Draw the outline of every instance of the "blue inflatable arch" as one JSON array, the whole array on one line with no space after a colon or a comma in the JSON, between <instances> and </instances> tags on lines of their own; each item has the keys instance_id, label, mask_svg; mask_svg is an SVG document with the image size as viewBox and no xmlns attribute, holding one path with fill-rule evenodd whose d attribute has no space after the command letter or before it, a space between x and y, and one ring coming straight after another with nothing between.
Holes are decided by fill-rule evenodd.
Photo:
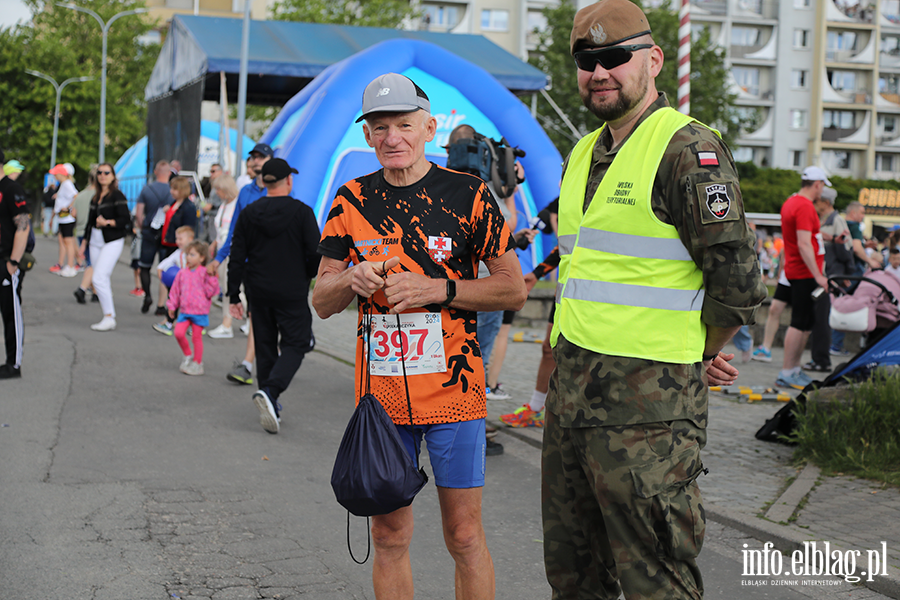
<instances>
[{"instance_id":1,"label":"blue inflatable arch","mask_svg":"<svg viewBox=\"0 0 900 600\"><path fill-rule=\"evenodd\" d=\"M286 104L261 141L273 146L277 156L284 158L301 173L295 178L293 195L313 207L321 228L337 189L346 181L379 169L375 155L365 142L362 125L354 122L361 114L361 100L365 86L378 75L393 71L408 76L428 94L438 126L436 138L426 145L426 154L431 161L444 166L446 159L445 145L451 129L462 123L470 124L478 132L495 139L503 137L528 153L521 161L527 178L516 197L518 215L517 230L527 227L531 218L558 195L561 167L561 156L524 104L483 69L434 44L417 40L395 39L382 42L329 67ZM523 270L530 271L554 242L551 236L538 236L528 251L520 254Z\"/></svg>"}]
</instances>

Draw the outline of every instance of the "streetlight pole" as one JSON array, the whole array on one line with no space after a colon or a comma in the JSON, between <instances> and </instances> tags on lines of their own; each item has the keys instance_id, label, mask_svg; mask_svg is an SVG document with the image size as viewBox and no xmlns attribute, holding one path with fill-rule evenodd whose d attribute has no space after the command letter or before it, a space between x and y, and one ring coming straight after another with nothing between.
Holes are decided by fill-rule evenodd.
<instances>
[{"instance_id":1,"label":"streetlight pole","mask_svg":"<svg viewBox=\"0 0 900 600\"><path fill-rule=\"evenodd\" d=\"M52 169L56 162L57 139L61 96L62 90L70 83L90 81L94 77L79 77L66 79L62 84L59 84L51 77L39 72L31 70L26 70L26 73L49 81L54 87L56 91L56 98L53 130L50 167Z\"/></svg>"},{"instance_id":2,"label":"streetlight pole","mask_svg":"<svg viewBox=\"0 0 900 600\"><path fill-rule=\"evenodd\" d=\"M137 14L146 13L150 9L142 8L120 12L111 17L108 21L104 22L102 18L93 10L75 5L71 3L57 3L58 6L86 13L95 18L102 28L102 50L101 73L101 95L100 118L99 161L101 164L105 162L105 134L106 100L107 60L107 37L109 29L113 22L122 17Z\"/></svg>"}]
</instances>

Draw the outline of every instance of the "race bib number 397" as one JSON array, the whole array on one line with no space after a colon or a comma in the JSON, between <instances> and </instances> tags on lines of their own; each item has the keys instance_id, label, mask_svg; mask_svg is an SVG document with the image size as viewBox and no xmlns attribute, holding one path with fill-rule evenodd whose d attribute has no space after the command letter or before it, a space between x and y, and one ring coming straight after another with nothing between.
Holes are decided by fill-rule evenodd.
<instances>
[{"instance_id":1,"label":"race bib number 397","mask_svg":"<svg viewBox=\"0 0 900 600\"><path fill-rule=\"evenodd\" d=\"M367 350L371 374L382 376L403 376L402 357L405 361L406 375L412 375L442 372L447 372L440 313L419 313L401 314L399 329L396 315L375 315L372 320L372 329Z\"/></svg>"}]
</instances>

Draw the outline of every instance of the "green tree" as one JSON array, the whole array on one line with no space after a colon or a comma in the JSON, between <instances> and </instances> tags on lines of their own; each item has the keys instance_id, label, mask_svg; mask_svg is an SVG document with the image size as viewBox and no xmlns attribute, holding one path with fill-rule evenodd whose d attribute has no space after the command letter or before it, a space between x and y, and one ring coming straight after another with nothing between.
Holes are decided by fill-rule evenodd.
<instances>
[{"instance_id":1,"label":"green tree","mask_svg":"<svg viewBox=\"0 0 900 600\"><path fill-rule=\"evenodd\" d=\"M420 11L405 0L280 0L273 5L272 18L276 20L390 28L400 28L404 21L418 16Z\"/></svg>"},{"instance_id":2,"label":"green tree","mask_svg":"<svg viewBox=\"0 0 900 600\"><path fill-rule=\"evenodd\" d=\"M582 136L601 124L583 105L578 92L575 66L569 49L570 35L576 9L569 1L563 0L559 5L542 9L548 26L538 34L537 53L528 61L550 76L552 85L548 93ZM732 106L736 97L728 92L727 83L728 71L724 63L723 53L712 41L708 30L704 30L692 46L692 81L691 114L701 121L719 129L726 141L733 141L743 127L749 126ZM656 43L663 49L665 59L662 71L656 81L657 88L667 94L670 103L675 104L677 96L677 76L678 16L667 1L661 6L646 11ZM551 139L563 155L567 155L578 139L565 122L545 99L540 97L538 104L538 117Z\"/></svg>"},{"instance_id":3,"label":"green tree","mask_svg":"<svg viewBox=\"0 0 900 600\"><path fill-rule=\"evenodd\" d=\"M87 14L36 0L27 0L34 14L30 23L0 31L0 130L6 157L19 159L32 175L25 180L26 187L32 190L40 187L43 178L37 176L49 168L56 94L50 82L24 73L26 69L44 73L60 83L71 77L92 76L93 81L71 84L64 89L61 96L56 162L72 162L76 167L76 180L83 186L89 165L98 160L102 30L98 23ZM146 107L144 100L144 89L159 51L158 45L142 45L137 39L153 27L141 16L129 16L117 20L109 30L107 57L106 158L112 163L145 133ZM106 21L118 12L145 6L143 0L75 0L75 4L95 11Z\"/></svg>"}]
</instances>

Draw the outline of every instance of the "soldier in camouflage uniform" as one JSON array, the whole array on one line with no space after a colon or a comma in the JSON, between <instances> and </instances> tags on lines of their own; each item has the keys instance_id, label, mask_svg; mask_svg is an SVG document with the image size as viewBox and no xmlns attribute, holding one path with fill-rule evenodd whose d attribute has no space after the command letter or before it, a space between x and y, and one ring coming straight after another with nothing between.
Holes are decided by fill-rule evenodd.
<instances>
[{"instance_id":1,"label":"soldier in camouflage uniform","mask_svg":"<svg viewBox=\"0 0 900 600\"><path fill-rule=\"evenodd\" d=\"M560 310L561 290L557 295L557 323L561 324L554 348L556 364L547 399L542 464L542 508L546 573L555 599L616 599L622 591L626 599L701 598L703 587L696 561L704 537L705 515L696 478L705 471L699 455L706 442L708 383L731 384L738 374L721 349L741 325L753 323L756 310L766 295L754 249L755 237L746 225L734 162L725 143L706 127L694 121L675 132L662 156L648 200L655 219L674 227L693 264L702 272L702 307L698 310L707 335L699 360L679 364L635 356L621 356L589 350L567 340ZM589 51L577 57L579 89L586 106L606 124L591 152L582 212L586 213L600 183L624 144L649 116L668 105L665 95L657 93L654 80L663 62L662 51L653 42L644 12L627 0L600 0L577 13L571 37L572 52ZM641 323L625 323L611 329L592 329L589 334L601 347L606 339L646 334ZM597 50L624 44L634 48L617 57ZM560 221L566 208L577 210L581 202L573 196L574 203L560 203ZM565 172L573 168L570 155Z\"/></svg>"}]
</instances>

